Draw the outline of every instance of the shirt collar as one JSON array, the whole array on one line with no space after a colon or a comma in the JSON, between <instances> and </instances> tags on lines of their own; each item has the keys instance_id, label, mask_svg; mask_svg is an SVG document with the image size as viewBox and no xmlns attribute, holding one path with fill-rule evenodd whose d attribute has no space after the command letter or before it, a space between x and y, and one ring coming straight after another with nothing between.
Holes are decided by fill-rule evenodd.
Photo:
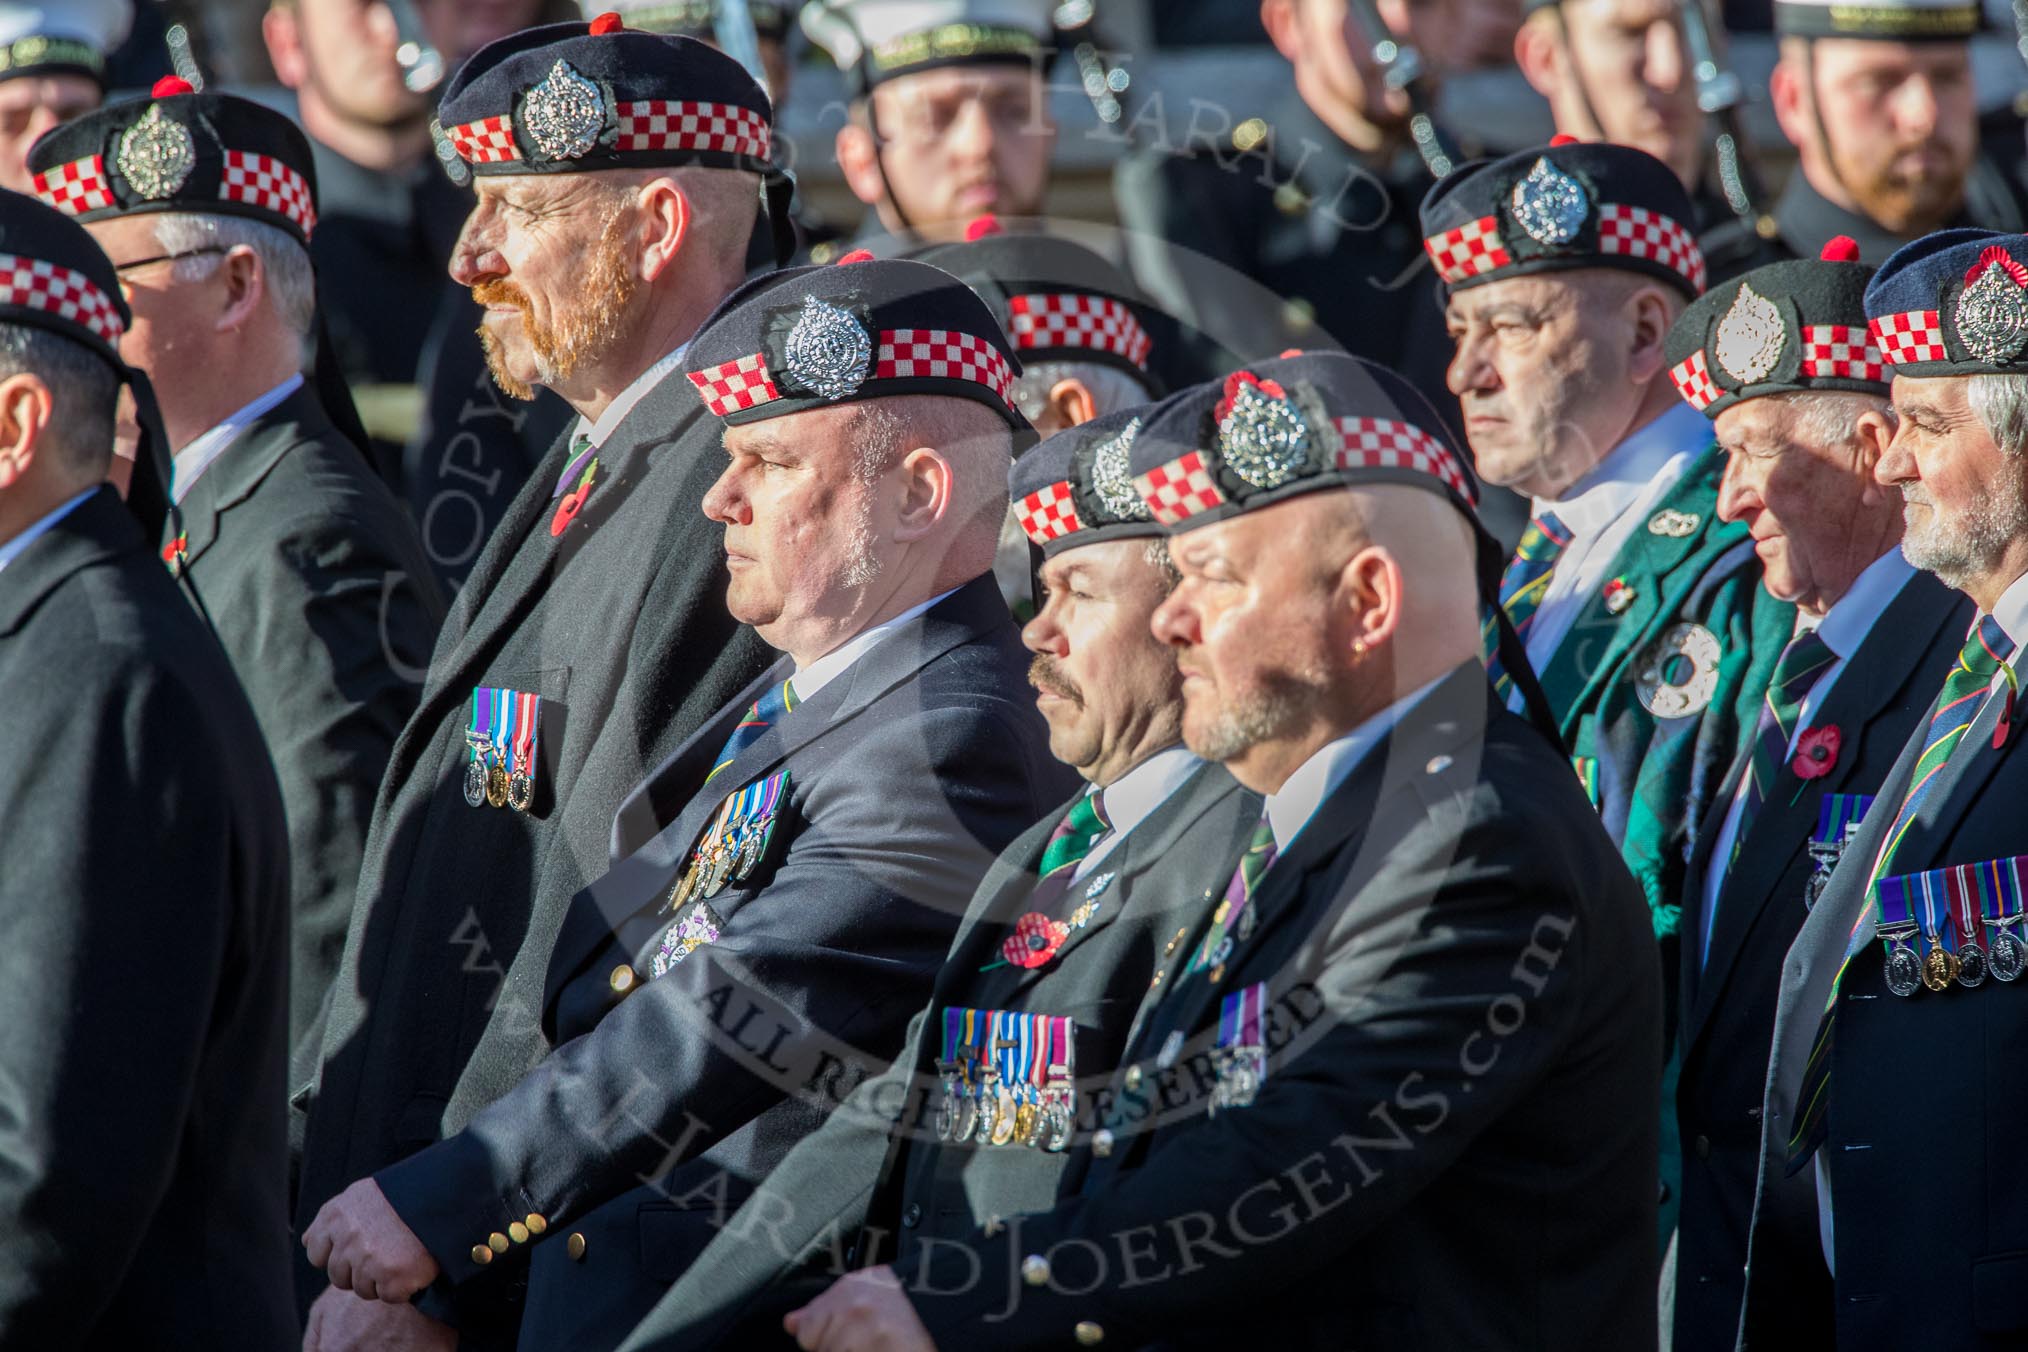
<instances>
[{"instance_id":1,"label":"shirt collar","mask_svg":"<svg viewBox=\"0 0 2028 1352\"><path fill-rule=\"evenodd\" d=\"M57 524L97 491L97 484L81 492L35 522L10 540L0 544L0 571L21 555L34 540Z\"/></svg>"},{"instance_id":2,"label":"shirt collar","mask_svg":"<svg viewBox=\"0 0 2028 1352\"><path fill-rule=\"evenodd\" d=\"M953 588L858 634L805 666L798 667L792 677L797 703L807 702L893 631L917 618L957 590Z\"/></svg>"},{"instance_id":3,"label":"shirt collar","mask_svg":"<svg viewBox=\"0 0 2028 1352\"><path fill-rule=\"evenodd\" d=\"M1367 753L1417 704L1452 673L1445 673L1359 725L1353 731L1319 749L1288 778L1279 790L1266 796L1266 813L1274 833L1277 853L1285 852L1316 811L1320 804L1349 777Z\"/></svg>"},{"instance_id":4,"label":"shirt collar","mask_svg":"<svg viewBox=\"0 0 2028 1352\"><path fill-rule=\"evenodd\" d=\"M1826 613L1816 630L1818 636L1839 660L1850 659L1880 616L1915 572L1897 546L1868 566Z\"/></svg>"},{"instance_id":5,"label":"shirt collar","mask_svg":"<svg viewBox=\"0 0 2028 1352\"><path fill-rule=\"evenodd\" d=\"M1992 613L2002 628L2015 643L2018 654L2028 636L2028 575L2024 575L2009 586L2000 597Z\"/></svg>"},{"instance_id":6,"label":"shirt collar","mask_svg":"<svg viewBox=\"0 0 2028 1352\"><path fill-rule=\"evenodd\" d=\"M690 343L685 341L643 372L616 397L597 420L589 423L580 415L574 428L573 442L577 435L586 435L592 448L602 448L617 426L648 393L681 362Z\"/></svg>"},{"instance_id":7,"label":"shirt collar","mask_svg":"<svg viewBox=\"0 0 2028 1352\"><path fill-rule=\"evenodd\" d=\"M1125 836L1165 801L1205 763L1181 745L1174 745L1151 754L1102 791L1105 816L1114 835Z\"/></svg>"},{"instance_id":8,"label":"shirt collar","mask_svg":"<svg viewBox=\"0 0 2028 1352\"><path fill-rule=\"evenodd\" d=\"M236 411L194 439L173 456L172 497L179 504L214 461L233 444L252 422L268 412L304 385L303 376L298 372Z\"/></svg>"},{"instance_id":9,"label":"shirt collar","mask_svg":"<svg viewBox=\"0 0 2028 1352\"><path fill-rule=\"evenodd\" d=\"M1587 536L1603 529L1637 502L1671 458L1688 446L1711 440L1710 421L1688 404L1679 403L1630 434L1573 487L1561 502L1537 498L1532 506L1536 517L1551 511L1574 536Z\"/></svg>"}]
</instances>

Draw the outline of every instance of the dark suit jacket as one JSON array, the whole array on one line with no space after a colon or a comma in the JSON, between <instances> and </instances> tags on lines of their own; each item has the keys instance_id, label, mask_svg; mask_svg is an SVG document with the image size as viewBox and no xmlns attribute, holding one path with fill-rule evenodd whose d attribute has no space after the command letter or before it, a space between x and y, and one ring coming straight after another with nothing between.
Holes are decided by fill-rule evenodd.
<instances>
[{"instance_id":1,"label":"dark suit jacket","mask_svg":"<svg viewBox=\"0 0 2028 1352\"><path fill-rule=\"evenodd\" d=\"M516 1084L550 1049L540 1012L552 945L570 898L607 867L616 807L643 776L767 665L773 654L725 612L722 528L702 516L701 499L724 465L717 428L680 372L672 372L621 421L600 456L600 480L574 522L554 537L552 489L568 455L562 437L529 481L460 593L441 633L417 711L396 742L376 803L354 912L322 1039L322 1065L305 1148L297 1217L303 1225L342 1187L463 1126L474 1112ZM470 694L480 685L538 693L543 699L536 795L530 812L468 806L462 795ZM294 1081L307 1099L311 1070Z\"/></svg>"},{"instance_id":2,"label":"dark suit jacket","mask_svg":"<svg viewBox=\"0 0 2028 1352\"><path fill-rule=\"evenodd\" d=\"M1444 1349L1575 1347L1638 1349L1655 1345L1656 1081L1661 1050L1659 969L1645 906L1559 753L1496 703L1477 663L1448 675L1367 754L1260 881L1255 932L1238 945L1219 982L1185 972L1181 948L1133 1033L1105 1116L1117 1138L1059 1207L903 1260L895 1269L939 1346L975 1349L1068 1345L1081 1322L1096 1325L1108 1346ZM1269 1078L1251 1106L1206 1114L1221 1000L1265 982ZM1050 1266L1041 1284L1019 1274L1031 1254Z\"/></svg>"},{"instance_id":3,"label":"dark suit jacket","mask_svg":"<svg viewBox=\"0 0 2028 1352\"><path fill-rule=\"evenodd\" d=\"M564 1227L588 1210L628 1193L632 1203L748 1190L863 1077L887 1067L945 954L966 902L996 854L1059 799L1076 777L1047 754L1047 735L1025 680L1025 656L992 576L984 575L897 629L751 744L706 786L703 782L728 734L763 687L790 674L786 661L734 699L646 782L636 798L661 797L687 785L691 800L664 829L575 899L554 950L546 1015L563 1045L457 1135L376 1175L391 1203L438 1259L451 1286L484 1275L491 1292L503 1274L473 1251L532 1212L544 1217L542 1249L565 1249ZM708 900L723 932L658 978L647 980L660 934L675 917L662 908L686 860L727 796L782 771L790 778L768 857L750 878ZM710 1235L710 1207L697 1207L665 1227L659 1242L700 1250ZM623 995L609 977L629 960L643 982Z\"/></svg>"},{"instance_id":4,"label":"dark suit jacket","mask_svg":"<svg viewBox=\"0 0 2028 1352\"><path fill-rule=\"evenodd\" d=\"M1166 944L1197 921L1207 892L1218 892L1260 816L1260 801L1217 766L1205 766L1121 841L1090 876L1114 875L1103 908L1043 968L980 970L1030 903L1041 853L1068 803L1010 846L983 881L927 1006L913 1021L906 1053L883 1075L866 1083L766 1179L737 1222L724 1228L641 1324L632 1341L669 1349L783 1342L778 1316L815 1293L792 1258L809 1250L817 1259L807 1277L828 1282L829 1244L848 1246L847 1265L887 1261L899 1240L906 1252L934 1238L962 1238L990 1218L1048 1209L1075 1154L948 1144L937 1140L931 1123L938 1095L939 1011L948 1006L1027 1010L1074 1018L1082 1130L1092 1130L1092 1091L1109 1083L1121 1046ZM781 1218L766 1231L749 1230L744 1222L760 1215Z\"/></svg>"},{"instance_id":5,"label":"dark suit jacket","mask_svg":"<svg viewBox=\"0 0 2028 1352\"><path fill-rule=\"evenodd\" d=\"M2028 1008L2018 981L1897 998L1884 986L1882 942L1872 939L1855 955L1840 982L1829 1085L1828 1136L1817 1156L1829 1170L1834 1216L1833 1328L1840 1352L1914 1348L1943 1352L2019 1345L2028 1338L2028 1177L2012 1165L2028 1110L2028 1080L2019 1074L2019 1050L2028 1040ZM1797 1088L1848 939L1866 903L1868 872L1919 757L1925 728L1911 738L1783 963L1767 1083L1762 1153L1746 1280L1744 1346L1776 1349L1780 1313L1794 1298L1779 1264L1761 1265L1775 1211L1767 1204L1797 1118ZM2028 765L2019 724L2001 749L1992 745L2005 699L1989 697L1933 785L1892 859L1893 875L2012 857L2028 851L2022 804L2028 792ZM1932 701L1949 665L1930 674Z\"/></svg>"},{"instance_id":6,"label":"dark suit jacket","mask_svg":"<svg viewBox=\"0 0 2028 1352\"><path fill-rule=\"evenodd\" d=\"M441 596L409 519L357 450L334 431L315 395L306 386L257 420L205 470L179 505L186 550L182 579L211 623L247 694L274 762L289 828L291 871L290 1039L294 1048L312 1029L343 949L375 794L395 739L411 714L443 611Z\"/></svg>"},{"instance_id":7,"label":"dark suit jacket","mask_svg":"<svg viewBox=\"0 0 2028 1352\"><path fill-rule=\"evenodd\" d=\"M299 1343L288 1291L285 1095L288 862L281 801L253 716L226 662L111 489L101 488L0 571L0 681L9 709L0 742L0 986L8 1009L0 1033L0 1348L82 1349L178 1346L283 1350Z\"/></svg>"},{"instance_id":8,"label":"dark suit jacket","mask_svg":"<svg viewBox=\"0 0 2028 1352\"><path fill-rule=\"evenodd\" d=\"M1841 729L1841 749L1830 773L1805 782L1784 764L1741 846L1721 898L1707 962L1698 962L1711 853L1752 751L1742 753L1716 795L1688 865L1684 899L1680 1028L1682 1061L1675 1103L1683 1146L1675 1310L1675 1343L1686 1351L1729 1346L1737 1330L1760 1140L1760 1112L1781 962L1806 915L1805 889L1814 867L1807 848L1825 793L1875 793L1933 699L1940 675L1955 658L1973 611L1968 599L1919 572L1892 599L1834 684L1813 723ZM1829 1287L1818 1244L1814 1182L1806 1172L1769 1195L1771 1231L1760 1261L1790 1265L1785 1311L1795 1319L1780 1345L1804 1348L1829 1341Z\"/></svg>"}]
</instances>

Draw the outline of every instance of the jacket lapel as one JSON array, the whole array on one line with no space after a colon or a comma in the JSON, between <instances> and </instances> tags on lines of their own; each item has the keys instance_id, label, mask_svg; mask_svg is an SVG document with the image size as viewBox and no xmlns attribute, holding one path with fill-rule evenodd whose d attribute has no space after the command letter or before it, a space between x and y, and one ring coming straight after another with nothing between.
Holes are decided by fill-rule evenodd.
<instances>
[{"instance_id":1,"label":"jacket lapel","mask_svg":"<svg viewBox=\"0 0 2028 1352\"><path fill-rule=\"evenodd\" d=\"M179 505L186 563L194 563L218 538L221 516L248 499L285 455L300 445L331 431L329 420L306 384L250 423L233 443L225 448L202 474Z\"/></svg>"},{"instance_id":2,"label":"jacket lapel","mask_svg":"<svg viewBox=\"0 0 2028 1352\"><path fill-rule=\"evenodd\" d=\"M8 638L22 626L47 597L73 575L88 566L123 555L141 544L138 528L111 487L102 486L20 553L0 574L0 641Z\"/></svg>"},{"instance_id":3,"label":"jacket lapel","mask_svg":"<svg viewBox=\"0 0 2028 1352\"><path fill-rule=\"evenodd\" d=\"M1875 726L1893 713L1899 691L1924 682L1923 668L1940 630L1958 611L1949 593L1920 573L1903 586L1850 659L1813 721L1815 727L1838 726L1845 735L1835 769L1817 781L1804 781L1785 764L1742 846L1736 872L1725 881L1721 908L1713 924L1710 951L1698 980L1684 1046L1690 1046L1720 994L1745 938L1767 907L1797 900L1773 895L1773 890L1808 843L1824 793L1867 793L1879 788L1858 778ZM1736 773L1713 808L1715 835L1738 783ZM1706 867L1719 867L1723 861L1710 860L1706 843ZM1735 769L1742 773L1747 757L1743 755ZM1688 935L1683 946L1694 962ZM1911 698L1923 699L1921 690L1912 690Z\"/></svg>"}]
</instances>

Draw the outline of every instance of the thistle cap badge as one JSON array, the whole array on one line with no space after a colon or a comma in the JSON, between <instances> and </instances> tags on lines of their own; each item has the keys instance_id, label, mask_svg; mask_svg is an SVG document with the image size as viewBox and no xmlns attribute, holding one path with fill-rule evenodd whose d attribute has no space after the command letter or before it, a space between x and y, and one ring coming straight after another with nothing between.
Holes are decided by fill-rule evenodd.
<instances>
[{"instance_id":1,"label":"thistle cap badge","mask_svg":"<svg viewBox=\"0 0 2028 1352\"><path fill-rule=\"evenodd\" d=\"M120 171L134 191L146 200L166 199L180 191L196 164L196 148L189 129L177 120L163 117L160 105L151 106L146 116L129 127L120 137L116 158Z\"/></svg>"},{"instance_id":2,"label":"thistle cap badge","mask_svg":"<svg viewBox=\"0 0 2028 1352\"><path fill-rule=\"evenodd\" d=\"M1510 199L1512 214L1525 232L1538 243L1549 246L1566 245L1576 238L1590 211L1590 199L1582 184L1550 162L1546 156L1539 158L1524 177L1514 185Z\"/></svg>"}]
</instances>

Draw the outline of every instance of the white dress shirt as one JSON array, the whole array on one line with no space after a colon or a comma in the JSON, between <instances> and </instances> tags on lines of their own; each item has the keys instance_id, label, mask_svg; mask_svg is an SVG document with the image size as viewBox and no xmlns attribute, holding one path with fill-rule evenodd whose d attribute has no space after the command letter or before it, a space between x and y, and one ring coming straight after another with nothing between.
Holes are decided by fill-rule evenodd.
<instances>
[{"instance_id":1,"label":"white dress shirt","mask_svg":"<svg viewBox=\"0 0 2028 1352\"><path fill-rule=\"evenodd\" d=\"M1104 812L1110 828L1075 868L1072 879L1081 880L1095 869L1131 831L1162 805L1204 764L1200 759L1179 744L1151 754L1102 791Z\"/></svg>"},{"instance_id":2,"label":"white dress shirt","mask_svg":"<svg viewBox=\"0 0 2028 1352\"><path fill-rule=\"evenodd\" d=\"M589 422L580 414L573 426L571 442L575 443L578 436L585 435L594 449L602 448L616 427L638 403L678 366L690 346L687 340L644 371L620 393L597 419Z\"/></svg>"},{"instance_id":3,"label":"white dress shirt","mask_svg":"<svg viewBox=\"0 0 2028 1352\"><path fill-rule=\"evenodd\" d=\"M1572 537L1557 560L1531 624L1525 647L1536 671L1543 670L1581 613L1609 579L1609 569L1635 530L1641 528L1695 460L1713 444L1709 420L1692 407L1680 403L1625 438L1559 502L1536 498L1530 509L1536 517L1553 512ZM1521 709L1519 691L1510 699L1510 707Z\"/></svg>"},{"instance_id":4,"label":"white dress shirt","mask_svg":"<svg viewBox=\"0 0 2028 1352\"><path fill-rule=\"evenodd\" d=\"M1834 655L1834 660L1812 686L1803 702L1785 754L1793 756L1797 739L1814 721L1849 660L1883 612L1916 573L1896 547L1867 567L1827 612L1815 631ZM1711 852L1704 880L1700 965L1707 957L1725 874L1724 862L1730 857L1745 801L1750 776L1742 774ZM1798 634L1806 628L1799 613Z\"/></svg>"},{"instance_id":5,"label":"white dress shirt","mask_svg":"<svg viewBox=\"0 0 2028 1352\"><path fill-rule=\"evenodd\" d=\"M22 553L34 540L61 521L97 490L98 485L93 485L37 520L16 536L0 545L0 571Z\"/></svg>"},{"instance_id":6,"label":"white dress shirt","mask_svg":"<svg viewBox=\"0 0 2028 1352\"><path fill-rule=\"evenodd\" d=\"M240 437L249 425L302 387L305 379L298 372L252 401L197 437L173 455L172 498L179 504L209 466Z\"/></svg>"},{"instance_id":7,"label":"white dress shirt","mask_svg":"<svg viewBox=\"0 0 2028 1352\"><path fill-rule=\"evenodd\" d=\"M807 702L897 628L915 619L958 589L953 588L862 632L805 666L798 666L792 678L797 703Z\"/></svg>"},{"instance_id":8,"label":"white dress shirt","mask_svg":"<svg viewBox=\"0 0 2028 1352\"><path fill-rule=\"evenodd\" d=\"M1347 779L1367 754L1400 720L1450 673L1446 673L1387 707L1344 736L1322 747L1292 773L1278 791L1266 797L1266 813L1273 831L1277 855L1285 852L1316 812L1321 803Z\"/></svg>"}]
</instances>

